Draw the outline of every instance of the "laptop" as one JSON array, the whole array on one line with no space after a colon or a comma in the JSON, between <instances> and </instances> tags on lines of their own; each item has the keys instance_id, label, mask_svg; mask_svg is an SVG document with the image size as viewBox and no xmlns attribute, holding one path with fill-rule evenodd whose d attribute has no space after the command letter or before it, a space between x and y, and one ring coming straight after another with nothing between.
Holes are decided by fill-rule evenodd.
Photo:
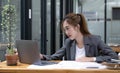
<instances>
[{"instance_id":1,"label":"laptop","mask_svg":"<svg viewBox=\"0 0 120 73\"><path fill-rule=\"evenodd\" d=\"M40 54L38 46L38 42L33 40L16 40L16 46L18 53L19 61L22 63L30 64L41 65L45 65L56 64L56 62L44 61L43 62L40 58Z\"/></svg>"}]
</instances>

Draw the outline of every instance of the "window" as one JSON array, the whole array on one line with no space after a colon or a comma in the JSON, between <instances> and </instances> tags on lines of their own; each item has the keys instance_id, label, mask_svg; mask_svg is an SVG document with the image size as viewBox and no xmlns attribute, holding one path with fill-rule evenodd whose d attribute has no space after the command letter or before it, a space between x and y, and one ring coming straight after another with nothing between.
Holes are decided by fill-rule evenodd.
<instances>
[{"instance_id":1,"label":"window","mask_svg":"<svg viewBox=\"0 0 120 73\"><path fill-rule=\"evenodd\" d=\"M112 10L112 19L115 20L120 20L120 7L113 7Z\"/></svg>"}]
</instances>

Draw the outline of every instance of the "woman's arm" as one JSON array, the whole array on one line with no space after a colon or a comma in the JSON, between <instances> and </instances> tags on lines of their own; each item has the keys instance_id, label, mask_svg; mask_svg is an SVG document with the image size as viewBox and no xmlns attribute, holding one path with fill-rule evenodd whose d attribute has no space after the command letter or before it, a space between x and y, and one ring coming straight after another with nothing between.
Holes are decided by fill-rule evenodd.
<instances>
[{"instance_id":1,"label":"woman's arm","mask_svg":"<svg viewBox=\"0 0 120 73\"><path fill-rule=\"evenodd\" d=\"M98 38L98 47L101 51L101 55L96 57L96 61L99 62L107 61L111 61L111 59L118 59L118 57L117 53L116 53L108 46L100 39L102 38Z\"/></svg>"}]
</instances>

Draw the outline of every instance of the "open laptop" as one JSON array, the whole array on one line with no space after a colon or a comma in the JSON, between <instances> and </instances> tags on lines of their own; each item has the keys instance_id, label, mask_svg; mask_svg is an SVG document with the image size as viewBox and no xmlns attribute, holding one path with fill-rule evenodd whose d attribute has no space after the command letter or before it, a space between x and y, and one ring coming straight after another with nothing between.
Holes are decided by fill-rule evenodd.
<instances>
[{"instance_id":1,"label":"open laptop","mask_svg":"<svg viewBox=\"0 0 120 73\"><path fill-rule=\"evenodd\" d=\"M18 53L19 61L22 63L32 64L39 65L43 65L56 64L56 62L45 61L41 61L40 56L38 45L37 41L31 40L16 40L16 46Z\"/></svg>"}]
</instances>

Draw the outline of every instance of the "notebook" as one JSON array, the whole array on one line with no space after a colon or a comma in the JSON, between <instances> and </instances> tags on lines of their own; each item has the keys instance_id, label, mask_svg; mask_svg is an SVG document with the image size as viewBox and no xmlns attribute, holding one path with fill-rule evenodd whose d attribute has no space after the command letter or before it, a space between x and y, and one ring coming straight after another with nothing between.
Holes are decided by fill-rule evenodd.
<instances>
[{"instance_id":1,"label":"notebook","mask_svg":"<svg viewBox=\"0 0 120 73\"><path fill-rule=\"evenodd\" d=\"M41 60L39 55L40 55L37 41L31 40L16 40L16 46L18 53L19 60L21 63L32 64L39 65L43 65L56 64L56 62L44 61Z\"/></svg>"}]
</instances>

